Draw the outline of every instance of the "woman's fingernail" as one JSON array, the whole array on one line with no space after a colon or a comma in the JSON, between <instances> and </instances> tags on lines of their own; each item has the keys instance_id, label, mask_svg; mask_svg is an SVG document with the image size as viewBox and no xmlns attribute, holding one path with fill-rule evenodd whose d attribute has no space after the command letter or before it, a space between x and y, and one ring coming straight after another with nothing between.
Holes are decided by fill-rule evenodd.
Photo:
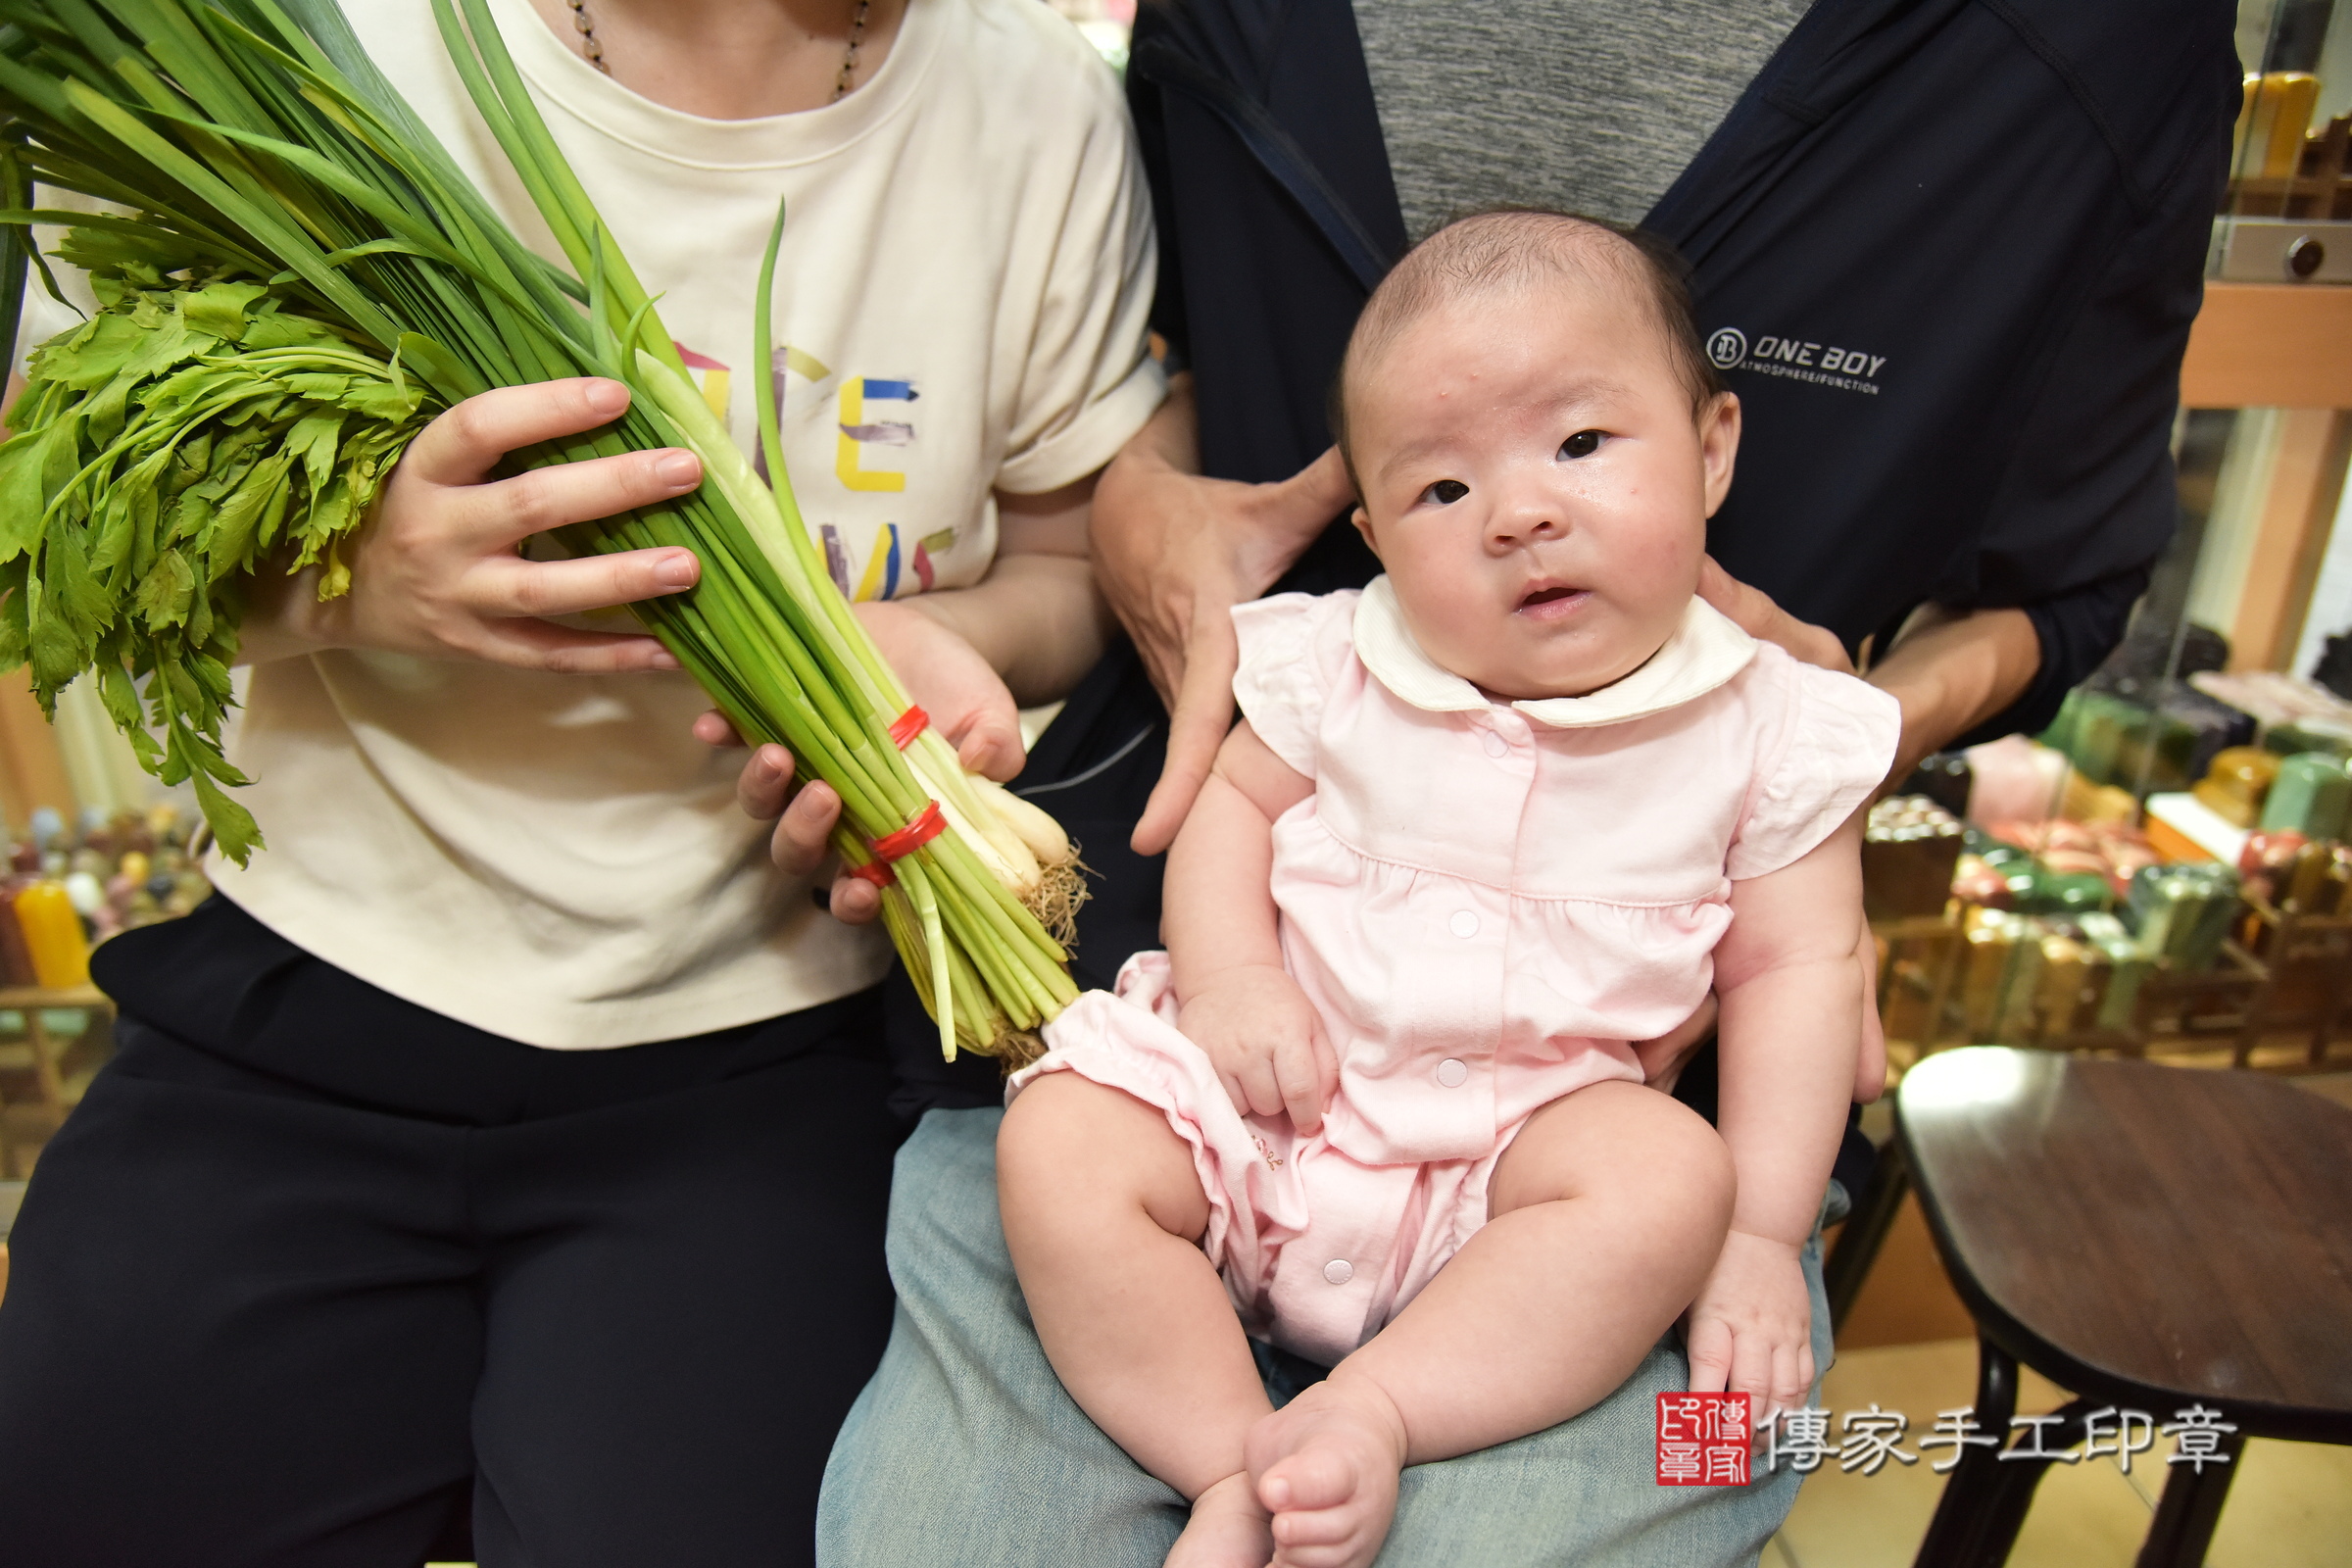
<instances>
[{"instance_id":1,"label":"woman's fingernail","mask_svg":"<svg viewBox=\"0 0 2352 1568\"><path fill-rule=\"evenodd\" d=\"M655 472L662 482L675 488L685 488L697 483L701 474L701 464L692 454L681 451L671 451L657 461Z\"/></svg>"},{"instance_id":2,"label":"woman's fingernail","mask_svg":"<svg viewBox=\"0 0 2352 1568\"><path fill-rule=\"evenodd\" d=\"M631 399L628 388L618 381L597 377L589 381L583 393L591 411L607 417L615 416L627 409Z\"/></svg>"},{"instance_id":3,"label":"woman's fingernail","mask_svg":"<svg viewBox=\"0 0 2352 1568\"><path fill-rule=\"evenodd\" d=\"M664 559L656 567L656 580L665 587L682 588L691 586L699 579L698 564L693 556L681 553Z\"/></svg>"}]
</instances>

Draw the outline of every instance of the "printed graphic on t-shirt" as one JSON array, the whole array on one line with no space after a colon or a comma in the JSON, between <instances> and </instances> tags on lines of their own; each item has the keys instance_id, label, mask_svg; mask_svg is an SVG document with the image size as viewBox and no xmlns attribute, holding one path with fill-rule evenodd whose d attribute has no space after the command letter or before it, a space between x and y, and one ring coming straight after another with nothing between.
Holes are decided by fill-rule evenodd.
<instances>
[{"instance_id":1,"label":"printed graphic on t-shirt","mask_svg":"<svg viewBox=\"0 0 2352 1568\"><path fill-rule=\"evenodd\" d=\"M912 414L921 393L911 378L844 374L837 392L836 476L849 491L865 494L897 494L906 491L909 459L918 434ZM932 588L935 578L932 554L954 544L955 530L943 528L914 541L900 521L884 520L872 535L862 566L853 577L850 557L836 525L820 524L828 567L842 591L856 602L884 600Z\"/></svg>"},{"instance_id":2,"label":"printed graphic on t-shirt","mask_svg":"<svg viewBox=\"0 0 2352 1568\"><path fill-rule=\"evenodd\" d=\"M827 365L806 350L787 344L771 349L769 369L776 405L780 416L792 407L790 378L797 375L813 388L831 377L833 373ZM768 479L765 454L754 441L754 469L763 481Z\"/></svg>"},{"instance_id":3,"label":"printed graphic on t-shirt","mask_svg":"<svg viewBox=\"0 0 2352 1568\"><path fill-rule=\"evenodd\" d=\"M673 346L701 389L706 403L715 416L723 423L727 417L731 393L731 372L727 366L673 339Z\"/></svg>"},{"instance_id":4,"label":"printed graphic on t-shirt","mask_svg":"<svg viewBox=\"0 0 2352 1568\"><path fill-rule=\"evenodd\" d=\"M900 523L886 521L875 535L869 555L854 590L849 585L847 557L841 552L838 531L829 522L820 528L829 567L845 594L857 602L895 598L904 590L910 593L928 591L936 584L936 569L933 557L955 545L956 534L953 528L938 529L909 544Z\"/></svg>"},{"instance_id":5,"label":"printed graphic on t-shirt","mask_svg":"<svg viewBox=\"0 0 2352 1568\"><path fill-rule=\"evenodd\" d=\"M836 476L849 491L870 494L902 494L906 484L906 463L917 434L911 412L921 393L911 377L843 376L837 391ZM854 601L880 600L932 589L936 582L935 558L953 547L957 535L952 526L909 539L902 522L883 519L861 552L840 522L810 516L829 574L844 596ZM730 367L680 342L674 345L715 416L727 421L733 392ZM789 402L789 378L797 375L813 389L834 376L830 367L804 349L782 344L773 350L769 368L779 409ZM764 452L754 448L754 467L763 481L768 477ZM802 493L805 508L817 498Z\"/></svg>"},{"instance_id":6,"label":"printed graphic on t-shirt","mask_svg":"<svg viewBox=\"0 0 2352 1568\"><path fill-rule=\"evenodd\" d=\"M919 394L911 380L852 376L845 377L838 393L840 420L836 462L836 474L850 490L864 492L900 492L906 488L906 471L891 465L904 463L904 455L893 455L888 449L912 447L916 432L909 416Z\"/></svg>"}]
</instances>

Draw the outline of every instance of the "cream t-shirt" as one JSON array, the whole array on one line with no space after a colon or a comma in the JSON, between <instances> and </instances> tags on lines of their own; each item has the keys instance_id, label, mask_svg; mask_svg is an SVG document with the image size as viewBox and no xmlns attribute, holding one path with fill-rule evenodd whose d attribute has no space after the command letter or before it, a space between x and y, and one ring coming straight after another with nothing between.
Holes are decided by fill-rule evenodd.
<instances>
[{"instance_id":1,"label":"cream t-shirt","mask_svg":"<svg viewBox=\"0 0 2352 1568\"><path fill-rule=\"evenodd\" d=\"M784 442L797 498L842 587L862 600L970 584L985 575L997 544L992 489L1044 493L1094 472L1148 418L1163 390L1144 344L1154 264L1149 206L1114 76L1073 29L1038 0L911 0L895 45L867 85L825 109L751 122L712 122L662 108L612 82L568 50L522 0L492 0L500 26L559 143L745 450L757 448L752 377L766 369L782 389ZM483 1029L544 1048L603 1048L711 1031L816 1004L874 983L890 959L880 933L837 925L766 860L764 831L733 804L740 757L711 754L688 730L709 702L685 674L558 675L371 652L332 652L257 667L231 757L256 782L241 794L269 840L247 869L209 864L220 890L296 945L386 991ZM368 0L346 10L376 64L529 243L561 255L465 94L423 0ZM789 202L769 346L751 342L757 272L779 197Z\"/></svg>"}]
</instances>

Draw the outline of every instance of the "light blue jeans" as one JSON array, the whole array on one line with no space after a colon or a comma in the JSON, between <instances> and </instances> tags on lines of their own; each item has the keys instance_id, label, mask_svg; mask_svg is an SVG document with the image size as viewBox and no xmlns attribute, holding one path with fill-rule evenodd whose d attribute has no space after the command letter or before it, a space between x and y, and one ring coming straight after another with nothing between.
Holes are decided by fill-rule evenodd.
<instances>
[{"instance_id":1,"label":"light blue jeans","mask_svg":"<svg viewBox=\"0 0 2352 1568\"><path fill-rule=\"evenodd\" d=\"M887 1252L899 1298L893 1335L880 1367L852 1409L828 1463L818 1520L819 1568L899 1568L950 1562L960 1568L1158 1568L1187 1519L1183 1497L1136 1466L1068 1397L1042 1352L1011 1267L998 1215L994 1147L1002 1110L931 1110L897 1158ZM1669 1337L1607 1400L1559 1426L1508 1444L1404 1471L1396 1518L1377 1568L1549 1568L1559 1564L1696 1568L1751 1563L1791 1508L1800 1477L1787 1469L1746 1488L1659 1487L1655 1483L1655 1395L1687 1388L1685 1356ZM1815 1363L1826 1368L1831 1353L1817 1230L1803 1259L1813 1302ZM1298 1386L1261 1356L1277 1403Z\"/></svg>"}]
</instances>

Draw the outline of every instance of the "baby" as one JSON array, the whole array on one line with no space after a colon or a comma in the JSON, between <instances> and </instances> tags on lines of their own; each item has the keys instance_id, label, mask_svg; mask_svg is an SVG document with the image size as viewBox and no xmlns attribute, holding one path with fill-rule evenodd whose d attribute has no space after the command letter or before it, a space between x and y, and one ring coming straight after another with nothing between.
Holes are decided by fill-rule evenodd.
<instances>
[{"instance_id":1,"label":"baby","mask_svg":"<svg viewBox=\"0 0 2352 1568\"><path fill-rule=\"evenodd\" d=\"M1169 1563L1201 1568L1369 1564L1386 1537L1401 1469L1547 1429L1609 1395L1687 1309L1694 1384L1800 1391L1811 1381L1808 1298L1799 1266L1854 1089L1864 1024L1858 833L1847 821L1891 765L1900 715L1887 696L1757 643L1696 597L1706 522L1731 484L1740 412L1703 358L1680 281L1646 250L1603 225L1552 214L1504 213L1455 222L1407 255L1366 305L1342 368L1339 437L1362 501L1352 517L1387 572L1360 593L1280 596L1237 609L1242 714L1170 856L1161 953L1129 959L1114 995L1088 993L1048 1030L1049 1054L1013 1079L999 1150L1004 1225L1043 1346L1073 1397L1134 1459L1194 1502ZM1644 1081L1633 1043L1667 1034L1714 989L1720 1000L1721 1132ZM1245 1333L1334 1367L1329 1378L1271 1412Z\"/></svg>"}]
</instances>

